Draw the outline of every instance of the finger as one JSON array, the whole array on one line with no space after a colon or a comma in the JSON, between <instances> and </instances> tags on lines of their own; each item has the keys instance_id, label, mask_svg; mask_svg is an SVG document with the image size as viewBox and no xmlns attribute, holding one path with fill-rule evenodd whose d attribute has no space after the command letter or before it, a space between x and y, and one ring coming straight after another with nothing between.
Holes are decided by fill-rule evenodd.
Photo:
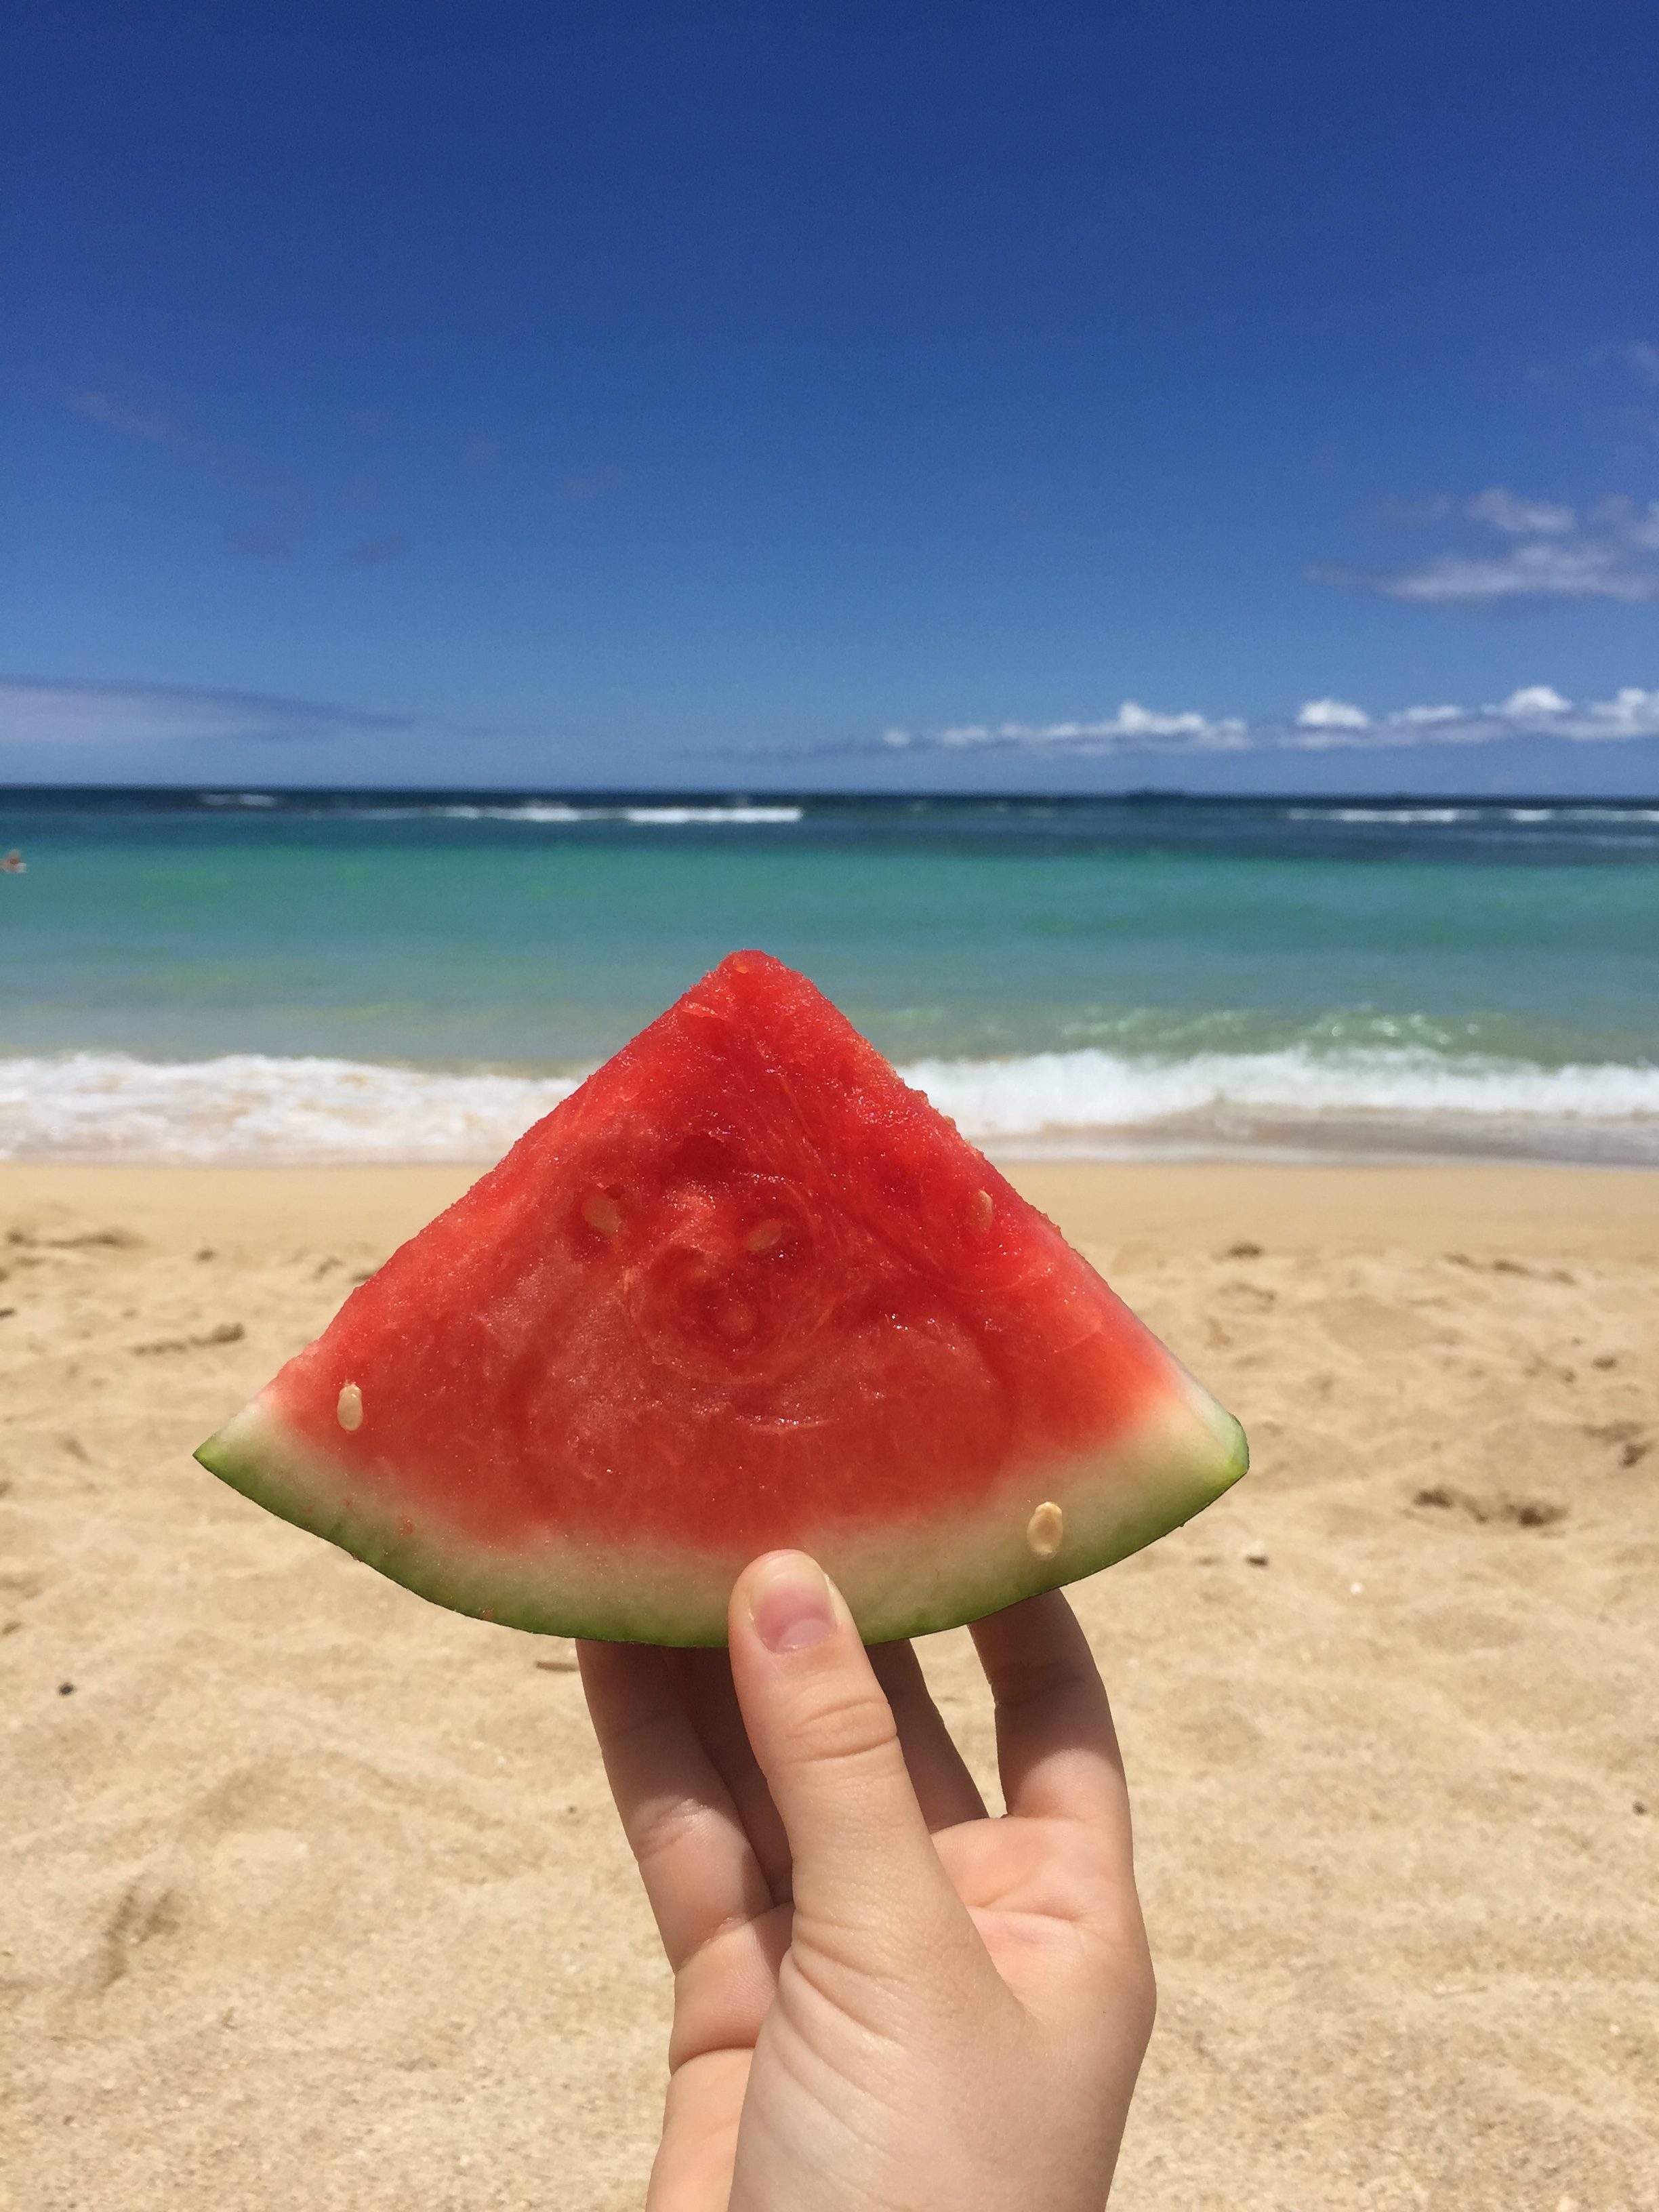
<instances>
[{"instance_id":1,"label":"finger","mask_svg":"<svg viewBox=\"0 0 1659 2212\"><path fill-rule=\"evenodd\" d=\"M1056 1590L1030 1599L975 1624L971 1632L994 1699L1000 1771L1006 1805L1010 1814L1038 1818L1072 1818L1102 1826L1115 1839L1127 1863L1130 1847L1128 1802L1121 1761L1106 1693L1086 1639L1062 1594Z\"/></svg>"},{"instance_id":2,"label":"finger","mask_svg":"<svg viewBox=\"0 0 1659 2212\"><path fill-rule=\"evenodd\" d=\"M776 1904L787 1902L790 1895L790 1855L787 1836L745 1731L732 1682L728 1653L723 1650L684 1650L665 1653L669 1673L700 1742L729 1793Z\"/></svg>"},{"instance_id":3,"label":"finger","mask_svg":"<svg viewBox=\"0 0 1659 2212\"><path fill-rule=\"evenodd\" d=\"M774 1900L732 1799L697 1736L674 1687L663 1653L654 1648L583 1642L577 1648L583 1682L610 1784L672 1967L675 1970L730 1922L764 1913Z\"/></svg>"},{"instance_id":4,"label":"finger","mask_svg":"<svg viewBox=\"0 0 1659 2212\"><path fill-rule=\"evenodd\" d=\"M648 2185L644 2212L727 2212L737 2140L752 2054L747 2050L719 2050L687 2061L672 2073L665 2098L663 2133Z\"/></svg>"},{"instance_id":5,"label":"finger","mask_svg":"<svg viewBox=\"0 0 1659 2212\"><path fill-rule=\"evenodd\" d=\"M869 1654L872 1669L893 1712L907 1768L926 1824L932 1832L986 1815L984 1802L929 1692L915 1650L908 1642L874 1647Z\"/></svg>"},{"instance_id":6,"label":"finger","mask_svg":"<svg viewBox=\"0 0 1659 2212\"><path fill-rule=\"evenodd\" d=\"M815 1563L800 1553L768 1553L744 1571L734 1589L728 1615L732 1674L745 1725L791 1844L798 1934L803 1919L879 1937L890 1958L896 1934L907 1948L936 1947L966 1918L935 1853L905 1764L894 1718L843 1600Z\"/></svg>"}]
</instances>

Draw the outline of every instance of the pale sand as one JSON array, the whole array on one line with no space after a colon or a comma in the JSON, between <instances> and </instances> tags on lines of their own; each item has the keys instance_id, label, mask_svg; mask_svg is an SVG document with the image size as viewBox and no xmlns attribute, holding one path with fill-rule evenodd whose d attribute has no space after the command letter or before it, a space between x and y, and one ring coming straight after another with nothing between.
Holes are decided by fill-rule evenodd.
<instances>
[{"instance_id":1,"label":"pale sand","mask_svg":"<svg viewBox=\"0 0 1659 2212\"><path fill-rule=\"evenodd\" d=\"M1019 1176L1248 1424L1257 1471L1194 1526L1075 1593L1115 1698L1130 1771L1163 2008L1114 2200L1126 2212L1293 2212L1437 2205L1469 2212L1659 2208L1659 1176L1543 1169L1028 1168ZM565 1648L443 1614L242 1501L191 1463L189 1449L325 1321L345 1285L463 1183L443 1171L162 1171L0 1170L4 1502L0 1503L0 2174L10 2212L439 2212L636 2206L652 2148L669 1995L649 1922L615 1826ZM985 1704L960 1633L927 1652L945 1706L984 1769Z\"/></svg>"}]
</instances>

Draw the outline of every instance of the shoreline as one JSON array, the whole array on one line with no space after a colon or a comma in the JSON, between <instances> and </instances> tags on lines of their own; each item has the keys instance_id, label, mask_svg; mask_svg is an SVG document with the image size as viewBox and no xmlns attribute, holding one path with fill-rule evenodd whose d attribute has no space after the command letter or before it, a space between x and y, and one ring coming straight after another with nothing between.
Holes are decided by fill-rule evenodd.
<instances>
[{"instance_id":1,"label":"shoreline","mask_svg":"<svg viewBox=\"0 0 1659 2212\"><path fill-rule=\"evenodd\" d=\"M968 1139L1005 1173L1035 1165L1148 1168L1185 1166L1436 1169L1559 1168L1651 1173L1659 1169L1659 1116L1578 1121L1424 1115L1390 1117L1332 1115L1231 1119L1221 1126L1200 1120L987 1135L964 1127ZM476 1177L497 1163L523 1132L515 1123L492 1133L491 1143L441 1151L354 1150L336 1142L295 1151L193 1152L141 1146L78 1149L70 1145L0 1152L0 1170L265 1171L434 1171ZM535 1119L561 1101L540 1103Z\"/></svg>"},{"instance_id":2,"label":"shoreline","mask_svg":"<svg viewBox=\"0 0 1659 2212\"><path fill-rule=\"evenodd\" d=\"M1540 1060L1463 1047L1358 1040L1339 1049L1285 1038L1207 1046L1194 1039L1154 1052L1096 1043L1005 1053L922 1054L888 1039L897 1073L996 1161L1422 1164L1490 1161L1659 1169L1659 1062L1631 1043L1629 1058ZM594 1071L594 1059L516 1064L485 1060L224 1051L198 1057L152 1059L107 1044L0 1055L0 1158L19 1164L169 1165L489 1164Z\"/></svg>"},{"instance_id":3,"label":"shoreline","mask_svg":"<svg viewBox=\"0 0 1659 2212\"><path fill-rule=\"evenodd\" d=\"M1153 1239L1172 1254L1237 1242L1428 1254L1464 1243L1494 1245L1516 1240L1552 1253L1584 1249L1626 1259L1659 1259L1659 1176L1645 1168L1492 1160L1421 1163L1011 1160L997 1160L1014 1185L1079 1242L1109 1255L1119 1245ZM491 1164L167 1164L0 1161L0 1218L39 1212L102 1221L162 1250L189 1250L206 1240L235 1249L277 1236L357 1248L401 1242L459 1195Z\"/></svg>"}]
</instances>

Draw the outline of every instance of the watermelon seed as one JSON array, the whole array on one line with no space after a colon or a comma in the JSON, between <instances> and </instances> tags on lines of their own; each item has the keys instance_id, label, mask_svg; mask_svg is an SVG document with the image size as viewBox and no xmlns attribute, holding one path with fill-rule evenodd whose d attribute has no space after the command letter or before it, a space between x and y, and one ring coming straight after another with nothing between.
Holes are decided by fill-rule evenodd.
<instances>
[{"instance_id":1,"label":"watermelon seed","mask_svg":"<svg viewBox=\"0 0 1659 2212\"><path fill-rule=\"evenodd\" d=\"M354 1431L361 1426L363 1418L363 1402L362 1390L356 1382L348 1382L341 1388L337 1403L337 1417L340 1426L349 1431Z\"/></svg>"},{"instance_id":2,"label":"watermelon seed","mask_svg":"<svg viewBox=\"0 0 1659 2212\"><path fill-rule=\"evenodd\" d=\"M968 1221L969 1228L975 1234L983 1234L990 1228L994 1216L994 1207L991 1194L983 1188L975 1192L968 1201Z\"/></svg>"},{"instance_id":3,"label":"watermelon seed","mask_svg":"<svg viewBox=\"0 0 1659 2212\"><path fill-rule=\"evenodd\" d=\"M1064 1539L1064 1522L1061 1507L1052 1500L1038 1504L1028 1523L1025 1534L1028 1547L1038 1559L1050 1559L1057 1554Z\"/></svg>"},{"instance_id":4,"label":"watermelon seed","mask_svg":"<svg viewBox=\"0 0 1659 2212\"><path fill-rule=\"evenodd\" d=\"M615 1238L623 1225L623 1216L614 1200L603 1192L594 1192L584 1200L581 1208L582 1217L588 1225L607 1238Z\"/></svg>"},{"instance_id":5,"label":"watermelon seed","mask_svg":"<svg viewBox=\"0 0 1659 2212\"><path fill-rule=\"evenodd\" d=\"M745 1239L745 1249L751 1253L757 1254L773 1249L782 1237L785 1224L780 1220L769 1219L762 1222L750 1231Z\"/></svg>"}]
</instances>

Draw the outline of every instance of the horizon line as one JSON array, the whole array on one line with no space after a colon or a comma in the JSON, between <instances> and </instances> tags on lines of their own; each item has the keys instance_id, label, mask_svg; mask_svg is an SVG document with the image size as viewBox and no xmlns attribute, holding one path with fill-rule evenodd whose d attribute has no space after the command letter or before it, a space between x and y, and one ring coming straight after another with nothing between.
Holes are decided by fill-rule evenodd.
<instances>
[{"instance_id":1,"label":"horizon line","mask_svg":"<svg viewBox=\"0 0 1659 2212\"><path fill-rule=\"evenodd\" d=\"M1084 805L1141 800L1191 800L1201 803L1346 805L1376 800L1410 800L1461 806L1570 805L1644 806L1654 804L1653 794L1541 791L1450 793L1398 785L1336 791L1291 787L1258 791L1205 791L1176 785L1148 784L1094 791L1060 791L1029 788L969 791L938 787L844 788L744 784L497 784L289 783L265 781L15 782L0 778L0 804L7 798L93 795L195 799L388 797L442 799L482 798L623 803L724 800L735 805L761 802L886 805L931 801L981 805L1005 804Z\"/></svg>"}]
</instances>

